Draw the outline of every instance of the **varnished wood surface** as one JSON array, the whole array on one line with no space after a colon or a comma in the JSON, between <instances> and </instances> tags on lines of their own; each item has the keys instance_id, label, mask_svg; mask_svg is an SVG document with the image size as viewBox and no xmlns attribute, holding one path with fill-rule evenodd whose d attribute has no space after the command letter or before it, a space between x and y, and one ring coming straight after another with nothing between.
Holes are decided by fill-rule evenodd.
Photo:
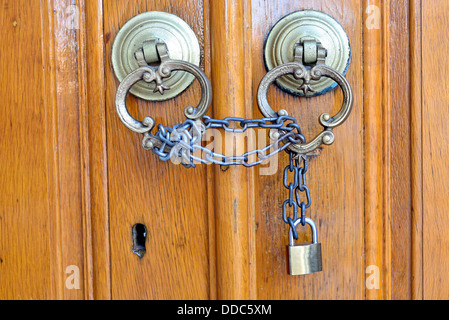
<instances>
[{"instance_id":1,"label":"varnished wood surface","mask_svg":"<svg viewBox=\"0 0 449 320\"><path fill-rule=\"evenodd\" d=\"M319 157L311 159L308 180L313 202L311 209L306 213L316 222L319 232L319 239L323 247L323 273L302 277L290 277L287 273L286 246L288 242L288 228L282 220L281 204L288 198L288 191L283 187L282 180L283 169L287 164L287 157L283 155L279 163L279 169L274 176L258 176L259 187L256 191L257 261L257 286L259 299L364 299L364 236L363 181L363 116L362 47L361 20L363 7L361 1L273 1L267 2L253 0L253 92L257 92L257 88L262 78L266 73L263 61L263 48L265 39L272 26L285 15L297 10L308 9L320 10L331 15L342 24L349 36L352 47L352 63L347 76L354 91L355 105L354 111L347 123L335 130L336 142L332 147L324 147ZM297 117L307 138L311 138L322 130L318 121L320 115L324 112L337 113L341 106L342 96L339 90L318 98L308 99L293 97L273 86L269 93L269 100L275 111L285 107L293 116ZM298 231L301 241L310 241L311 229L299 227ZM255 104L255 114L260 114Z\"/></svg>"},{"instance_id":2,"label":"varnished wood surface","mask_svg":"<svg viewBox=\"0 0 449 320\"><path fill-rule=\"evenodd\" d=\"M38 35L41 29L40 2L32 2L25 6L19 1L2 3L0 14L0 43L2 50L0 62L1 78L0 96L2 97L3 106L0 111L0 155L1 159L0 174L1 183L0 190L0 297L4 299L44 299L52 297L48 286L51 277L50 268L50 232L48 188L47 173L48 175L46 132L46 110L41 106L45 100L44 71L42 67L42 35Z\"/></svg>"},{"instance_id":3,"label":"varnished wood surface","mask_svg":"<svg viewBox=\"0 0 449 320\"><path fill-rule=\"evenodd\" d=\"M422 42L422 78L423 106L422 121L423 143L423 261L423 299L449 299L449 235L448 231L449 217L447 213L449 192L449 169L447 165L449 154L449 143L448 126L445 115L449 112L449 82L448 78L449 68L446 49L449 44L449 34L440 31L446 29L449 23L449 2L442 0L431 1L422 1L422 38L426 40Z\"/></svg>"},{"instance_id":4,"label":"varnished wood surface","mask_svg":"<svg viewBox=\"0 0 449 320\"><path fill-rule=\"evenodd\" d=\"M204 18L202 1L195 0L182 2L176 1L111 1L104 1L106 56L105 68L106 80L106 102L109 202L111 261L111 286L113 299L208 299L211 285L210 277L209 238L209 232L206 167L202 166L187 171L184 167L162 162L155 156L141 147L142 136L129 131L120 121L115 110L115 95L118 84L111 66L110 55L113 39L122 25L137 14L153 10L170 12L185 20L194 30L202 43L203 37ZM150 114L159 123L172 126L183 121L185 117L183 111L186 106L197 102L200 95L199 86L195 85L178 98L162 103L149 103L132 97L128 98L128 107L131 113L141 120ZM132 243L131 228L136 223L144 223L148 230L147 253L142 260L131 252Z\"/></svg>"},{"instance_id":5,"label":"varnished wood surface","mask_svg":"<svg viewBox=\"0 0 449 320\"><path fill-rule=\"evenodd\" d=\"M410 2L410 48L411 108L411 175L412 191L411 195L412 201L411 242L411 257L412 261L411 270L411 283L412 289L411 298L415 300L423 299L423 204L423 147L422 143L423 139L422 116L422 57L422 0L415 0Z\"/></svg>"},{"instance_id":6,"label":"varnished wood surface","mask_svg":"<svg viewBox=\"0 0 449 320\"><path fill-rule=\"evenodd\" d=\"M385 167L382 151L385 151L382 144L384 123L382 98L384 69L382 64L383 58L382 23L379 28L369 28L364 25L364 53L366 58L364 72L364 102L365 164L365 236L365 265L379 268L385 264L385 251L383 246L385 235L384 230L385 218L383 203L384 199L383 195ZM383 299L385 292L386 276L380 272L382 288L378 290L366 290L366 296L370 299ZM382 6L381 1L368 1L364 1L363 20L369 19L368 6L374 6L381 14Z\"/></svg>"},{"instance_id":7,"label":"varnished wood surface","mask_svg":"<svg viewBox=\"0 0 449 320\"><path fill-rule=\"evenodd\" d=\"M386 176L389 186L385 193L388 198L386 204L389 208L389 219L384 220L388 228L389 237L386 242L391 244L387 256L389 260L390 268L389 276L391 277L386 298L397 299L412 299L412 266L415 260L412 256L412 220L411 216L413 195L412 191L412 178L410 173L413 172L412 160L413 154L412 145L415 141L412 137L412 112L414 112L412 105L414 89L412 89L412 84L417 74L412 74L411 63L411 36L409 32L412 27L412 1L389 1L389 12L386 32L384 32L384 42L389 43L383 55L391 57L388 62L385 72L388 76L384 98L388 102L387 109L388 115L385 122L388 127L388 134L383 142L388 146L388 175Z\"/></svg>"},{"instance_id":8,"label":"varnished wood surface","mask_svg":"<svg viewBox=\"0 0 449 320\"><path fill-rule=\"evenodd\" d=\"M44 30L49 27L53 28L50 40L50 50L48 54L53 55L54 67L50 72L54 72L54 78L49 82L45 84L55 92L52 103L54 108L48 115L51 122L49 135L53 138L50 150L55 150L55 154L48 154L48 159L54 163L51 182L54 192L49 194L50 201L55 201L55 211L51 221L55 224L54 240L49 243L51 250L55 251L57 268L55 274L61 278L58 298L65 299L85 299L89 297L88 274L88 247L85 243L89 234L85 232L85 224L89 218L88 213L83 205L85 188L83 156L85 145L82 136L84 130L82 126L83 121L82 104L83 95L80 91L80 70L82 62L79 58L79 41L75 27L71 27L67 21L72 13L66 9L71 5L71 1L59 1L48 7L44 6L43 14L49 14L48 25L41 26ZM79 270L79 274L81 278L79 290L70 290L66 285L66 269L71 266L76 266ZM47 42L42 45L47 46ZM78 139L73 139L74 135Z\"/></svg>"},{"instance_id":9,"label":"varnished wood surface","mask_svg":"<svg viewBox=\"0 0 449 320\"><path fill-rule=\"evenodd\" d=\"M218 298L226 300L233 299L250 299L249 269L250 263L249 259L251 220L249 203L252 195L249 191L248 170L243 167L234 167L225 169L218 166L215 169L215 201L217 264L217 278ZM213 105L215 118L222 119L229 117L236 117L247 118L246 111L246 105L250 104L246 93L251 89L246 82L247 75L251 73L251 63L245 59L246 45L250 39L250 34L244 25L248 20L248 8L244 4L252 1L230 0L212 2L211 11L211 19L214 23L211 28L212 76L214 95ZM239 155L245 153L244 140L236 135L227 135L222 139L223 153Z\"/></svg>"},{"instance_id":10,"label":"varnished wood surface","mask_svg":"<svg viewBox=\"0 0 449 320\"><path fill-rule=\"evenodd\" d=\"M310 0L296 1L228 0L224 1L76 0L79 16L79 29L67 28L73 1L61 0L26 3L19 1L2 3L0 49L1 83L0 152L0 299L8 299L338 299L449 299L449 269L447 241L447 127L443 119L448 107L446 49L449 39L441 30L447 23L447 1ZM324 273L294 278L287 276L286 246L288 229L281 219L281 205L288 195L280 182L287 157L281 156L278 172L264 177L259 169L232 168L226 171L214 166L200 166L192 171L159 161L156 156L141 149L141 137L127 130L116 116L114 99L118 83L111 68L110 53L114 37L123 24L138 13L154 10L174 13L191 25L201 42L202 66L213 82L215 98L210 114L220 119L232 115L250 118L261 116L254 99L260 82L266 72L263 61L263 45L269 30L284 15L303 8L327 12L341 23L351 39L353 60L347 76L355 93L355 109L347 123L335 130L336 142L310 161L309 182L313 204L309 214L316 221L323 246ZM289 96L273 85L268 98L275 109L285 108L298 118L308 139L319 132L318 116L324 112L337 112L343 98L338 90L319 98L305 99ZM200 88L197 83L176 99L162 103L150 103L131 97L127 100L131 113L139 119L151 114L160 124L173 125L184 120L183 107L199 101ZM148 228L147 254L142 260L132 253L131 226L143 222ZM365 269L372 264L380 268L380 290L367 290ZM80 267L80 289L68 290L66 268L73 265ZM381 21L378 29L366 29L369 5L379 7ZM298 227L301 240L310 238L310 229Z\"/></svg>"},{"instance_id":11,"label":"varnished wood surface","mask_svg":"<svg viewBox=\"0 0 449 320\"><path fill-rule=\"evenodd\" d=\"M108 186L107 163L107 143L105 111L105 65L104 61L105 51L105 41L103 31L104 17L102 0L88 0L84 4L80 21L84 22L84 28L81 28L80 37L81 35L84 50L82 52L85 62L84 66L86 103L85 118L88 127L87 134L89 139L88 148L88 158L86 167L88 182L86 200L88 204L87 208L90 212L91 221L90 226L91 230L91 237L90 241L91 247L92 263L90 273L92 289L90 298L99 299L111 299L110 248Z\"/></svg>"}]
</instances>

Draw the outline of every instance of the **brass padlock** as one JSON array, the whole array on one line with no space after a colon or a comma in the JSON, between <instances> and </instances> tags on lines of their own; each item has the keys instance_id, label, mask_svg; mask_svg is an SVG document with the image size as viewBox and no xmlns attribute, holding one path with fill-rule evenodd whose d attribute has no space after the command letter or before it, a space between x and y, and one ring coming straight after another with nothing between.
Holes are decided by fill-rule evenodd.
<instances>
[{"instance_id":1,"label":"brass padlock","mask_svg":"<svg viewBox=\"0 0 449 320\"><path fill-rule=\"evenodd\" d=\"M289 256L289 274L294 276L301 275L305 275L320 272L322 271L322 258L321 243L318 243L317 237L318 238L316 225L312 219L306 218L306 223L311 226L313 236L313 240L312 244L307 244L295 245L295 242L292 229L290 230L289 237L289 244L288 248ZM300 219L294 223L295 228L301 223L301 219Z\"/></svg>"}]
</instances>

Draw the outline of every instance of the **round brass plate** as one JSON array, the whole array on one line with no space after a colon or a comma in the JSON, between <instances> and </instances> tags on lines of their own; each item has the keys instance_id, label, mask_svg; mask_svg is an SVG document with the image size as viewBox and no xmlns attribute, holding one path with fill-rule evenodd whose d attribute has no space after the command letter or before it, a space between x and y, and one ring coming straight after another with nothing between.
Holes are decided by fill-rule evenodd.
<instances>
[{"instance_id":1,"label":"round brass plate","mask_svg":"<svg viewBox=\"0 0 449 320\"><path fill-rule=\"evenodd\" d=\"M264 54L266 66L269 71L278 66L294 61L294 47L304 38L313 38L320 42L327 49L328 53L326 60L326 65L336 70L345 76L351 60L351 52L349 39L344 29L335 19L328 15L318 11L306 10L295 12L281 19L272 29L266 41ZM279 79L276 83L284 91L304 97L304 93L298 89L300 83L291 76L286 76ZM335 88L338 85L331 79L322 78L320 81L311 81L312 87L316 92L306 94L308 96L315 96L323 94Z\"/></svg>"},{"instance_id":2,"label":"round brass plate","mask_svg":"<svg viewBox=\"0 0 449 320\"><path fill-rule=\"evenodd\" d=\"M197 66L200 64L200 48L198 40L194 32L186 22L174 15L164 12L152 11L138 15L127 22L118 33L114 41L112 52L112 65L117 78L121 82L130 73L139 68L138 62L135 57L135 52L143 47L144 42L155 39L159 39L166 43L169 53L170 58L174 60L181 60L189 62ZM162 101L174 98L180 94L190 86L195 78L193 75L181 71L174 72L170 78L164 79L164 83L171 88L162 95L158 92L153 92L156 87L156 83L147 83L143 81L138 82L130 91L133 95L146 100L155 101Z\"/></svg>"}]
</instances>

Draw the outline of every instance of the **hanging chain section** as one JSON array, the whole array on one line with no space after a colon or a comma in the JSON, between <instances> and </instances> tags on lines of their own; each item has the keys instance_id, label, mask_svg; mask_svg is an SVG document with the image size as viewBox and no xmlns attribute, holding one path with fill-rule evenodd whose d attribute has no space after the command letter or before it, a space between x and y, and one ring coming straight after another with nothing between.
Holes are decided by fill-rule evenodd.
<instances>
[{"instance_id":1,"label":"hanging chain section","mask_svg":"<svg viewBox=\"0 0 449 320\"><path fill-rule=\"evenodd\" d=\"M297 157L294 152L290 151L290 163L284 170L284 177L283 182L284 186L289 192L289 198L283 203L282 208L283 219L285 223L289 225L292 231L294 239L298 240L298 234L295 226L299 220L303 227L306 225L306 209L311 208L311 198L310 191L307 185L306 175L308 170L308 161L306 156L301 157ZM289 216L287 213L289 209L293 211L293 215ZM301 193L305 195L305 201L301 200ZM292 176L292 182L288 182L290 176ZM298 218L299 211L301 212L301 216Z\"/></svg>"}]
</instances>

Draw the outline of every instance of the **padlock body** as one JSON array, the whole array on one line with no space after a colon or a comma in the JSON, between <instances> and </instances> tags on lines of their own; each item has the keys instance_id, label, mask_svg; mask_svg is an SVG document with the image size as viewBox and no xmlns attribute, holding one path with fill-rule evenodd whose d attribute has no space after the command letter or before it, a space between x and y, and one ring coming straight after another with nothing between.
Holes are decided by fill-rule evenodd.
<instances>
[{"instance_id":1,"label":"padlock body","mask_svg":"<svg viewBox=\"0 0 449 320\"><path fill-rule=\"evenodd\" d=\"M292 246L288 246L289 258L289 274L293 276L304 275L320 272L322 271L322 258L321 243L315 243L317 244L304 245Z\"/></svg>"}]
</instances>

